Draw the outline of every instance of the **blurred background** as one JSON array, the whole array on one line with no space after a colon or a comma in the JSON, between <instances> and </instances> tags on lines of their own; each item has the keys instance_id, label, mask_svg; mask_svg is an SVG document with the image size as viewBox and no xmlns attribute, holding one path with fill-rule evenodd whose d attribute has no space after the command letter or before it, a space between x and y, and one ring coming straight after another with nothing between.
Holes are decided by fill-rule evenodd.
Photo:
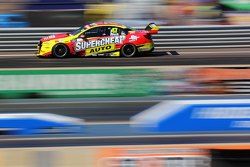
<instances>
[{"instance_id":1,"label":"blurred background","mask_svg":"<svg viewBox=\"0 0 250 167\"><path fill-rule=\"evenodd\" d=\"M133 26L143 26L147 23L153 21L161 25L195 25L222 24L248 24L250 20L249 14L250 8L250 2L246 0L170 0L90 0L22 0L0 0L0 27L54 27L69 26L73 27L100 20L107 20L118 21Z\"/></svg>"},{"instance_id":2,"label":"blurred background","mask_svg":"<svg viewBox=\"0 0 250 167\"><path fill-rule=\"evenodd\" d=\"M0 166L21 167L76 167L80 166L109 167L158 167L162 166L173 167L250 167L250 116L250 65L250 0L0 0ZM35 56L36 48L39 39L52 34L71 31L77 27L98 21L113 21L140 28L145 27L148 23L154 22L161 27L159 33L152 37L155 43L155 51L150 55L144 55L132 58L95 58L39 59Z\"/></svg>"}]
</instances>

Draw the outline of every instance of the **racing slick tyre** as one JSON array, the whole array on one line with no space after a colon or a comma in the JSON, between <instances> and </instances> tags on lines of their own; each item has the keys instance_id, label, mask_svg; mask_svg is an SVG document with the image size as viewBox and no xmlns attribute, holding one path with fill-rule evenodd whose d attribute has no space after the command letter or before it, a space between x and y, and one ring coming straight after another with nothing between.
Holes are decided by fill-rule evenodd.
<instances>
[{"instance_id":1,"label":"racing slick tyre","mask_svg":"<svg viewBox=\"0 0 250 167\"><path fill-rule=\"evenodd\" d=\"M132 57L136 55L137 53L137 49L135 45L131 44L125 44L121 49L121 55L124 57Z\"/></svg>"},{"instance_id":2,"label":"racing slick tyre","mask_svg":"<svg viewBox=\"0 0 250 167\"><path fill-rule=\"evenodd\" d=\"M52 52L53 56L57 58L64 58L68 56L69 52L69 48L64 44L59 43L57 44L53 47Z\"/></svg>"}]
</instances>

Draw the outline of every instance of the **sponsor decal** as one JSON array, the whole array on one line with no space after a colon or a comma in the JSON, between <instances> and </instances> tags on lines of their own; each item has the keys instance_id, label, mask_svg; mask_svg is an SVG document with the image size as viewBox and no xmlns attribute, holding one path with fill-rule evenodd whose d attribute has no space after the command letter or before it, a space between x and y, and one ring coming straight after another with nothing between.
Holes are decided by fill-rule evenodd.
<instances>
[{"instance_id":1,"label":"sponsor decal","mask_svg":"<svg viewBox=\"0 0 250 167\"><path fill-rule=\"evenodd\" d=\"M115 49L115 45L113 44L109 45L107 45L99 47L92 48L86 49L85 54L87 55L91 55L97 53L102 53L108 51L114 50Z\"/></svg>"},{"instance_id":2,"label":"sponsor decal","mask_svg":"<svg viewBox=\"0 0 250 167\"><path fill-rule=\"evenodd\" d=\"M136 40L140 37L133 35L129 38L130 43L131 42L138 41Z\"/></svg>"},{"instance_id":3,"label":"sponsor decal","mask_svg":"<svg viewBox=\"0 0 250 167\"><path fill-rule=\"evenodd\" d=\"M108 46L112 46L109 44L120 44L124 41L126 37L124 36L113 36L115 37L110 37L102 38L97 40L83 41L77 39L76 44L75 50L78 51L87 50L85 49L92 48L97 48L97 50L104 50L102 49L111 50L108 48L110 47L106 48ZM98 51L92 50L91 51L91 52L95 51L96 52ZM103 46L105 46L106 47L104 49Z\"/></svg>"},{"instance_id":4,"label":"sponsor decal","mask_svg":"<svg viewBox=\"0 0 250 167\"><path fill-rule=\"evenodd\" d=\"M83 42L85 41L81 38L77 38L76 41L79 42Z\"/></svg>"},{"instance_id":5,"label":"sponsor decal","mask_svg":"<svg viewBox=\"0 0 250 167\"><path fill-rule=\"evenodd\" d=\"M92 23L88 25L91 27L96 26L98 25L96 23Z\"/></svg>"},{"instance_id":6,"label":"sponsor decal","mask_svg":"<svg viewBox=\"0 0 250 167\"><path fill-rule=\"evenodd\" d=\"M43 38L46 40L50 39L55 38L55 35L50 35L50 36Z\"/></svg>"},{"instance_id":7,"label":"sponsor decal","mask_svg":"<svg viewBox=\"0 0 250 167\"><path fill-rule=\"evenodd\" d=\"M64 41L62 40L56 40L55 43L63 43ZM66 43L70 42L69 41L65 41L65 42Z\"/></svg>"}]
</instances>

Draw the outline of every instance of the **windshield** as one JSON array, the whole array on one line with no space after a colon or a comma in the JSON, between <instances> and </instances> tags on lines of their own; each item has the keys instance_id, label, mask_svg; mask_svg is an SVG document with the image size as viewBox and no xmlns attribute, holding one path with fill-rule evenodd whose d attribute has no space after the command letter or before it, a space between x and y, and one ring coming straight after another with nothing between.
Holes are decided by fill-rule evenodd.
<instances>
[{"instance_id":1,"label":"windshield","mask_svg":"<svg viewBox=\"0 0 250 167\"><path fill-rule=\"evenodd\" d=\"M83 26L69 33L71 35L75 35L79 33L83 30L84 30L84 27Z\"/></svg>"}]
</instances>

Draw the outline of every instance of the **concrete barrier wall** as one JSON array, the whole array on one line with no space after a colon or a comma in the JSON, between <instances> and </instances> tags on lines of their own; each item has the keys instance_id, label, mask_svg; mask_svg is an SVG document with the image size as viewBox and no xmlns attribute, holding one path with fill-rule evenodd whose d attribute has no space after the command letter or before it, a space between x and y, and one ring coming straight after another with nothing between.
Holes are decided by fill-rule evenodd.
<instances>
[{"instance_id":1,"label":"concrete barrier wall","mask_svg":"<svg viewBox=\"0 0 250 167\"><path fill-rule=\"evenodd\" d=\"M250 26L161 26L159 34L155 35L154 38L157 50L179 49L190 48L222 48L245 47L250 47ZM78 27L60 27L48 28L8 28L0 30L0 52L19 51L35 51L40 38L52 34L62 32L70 32ZM142 29L142 27L135 27L139 29Z\"/></svg>"}]
</instances>

